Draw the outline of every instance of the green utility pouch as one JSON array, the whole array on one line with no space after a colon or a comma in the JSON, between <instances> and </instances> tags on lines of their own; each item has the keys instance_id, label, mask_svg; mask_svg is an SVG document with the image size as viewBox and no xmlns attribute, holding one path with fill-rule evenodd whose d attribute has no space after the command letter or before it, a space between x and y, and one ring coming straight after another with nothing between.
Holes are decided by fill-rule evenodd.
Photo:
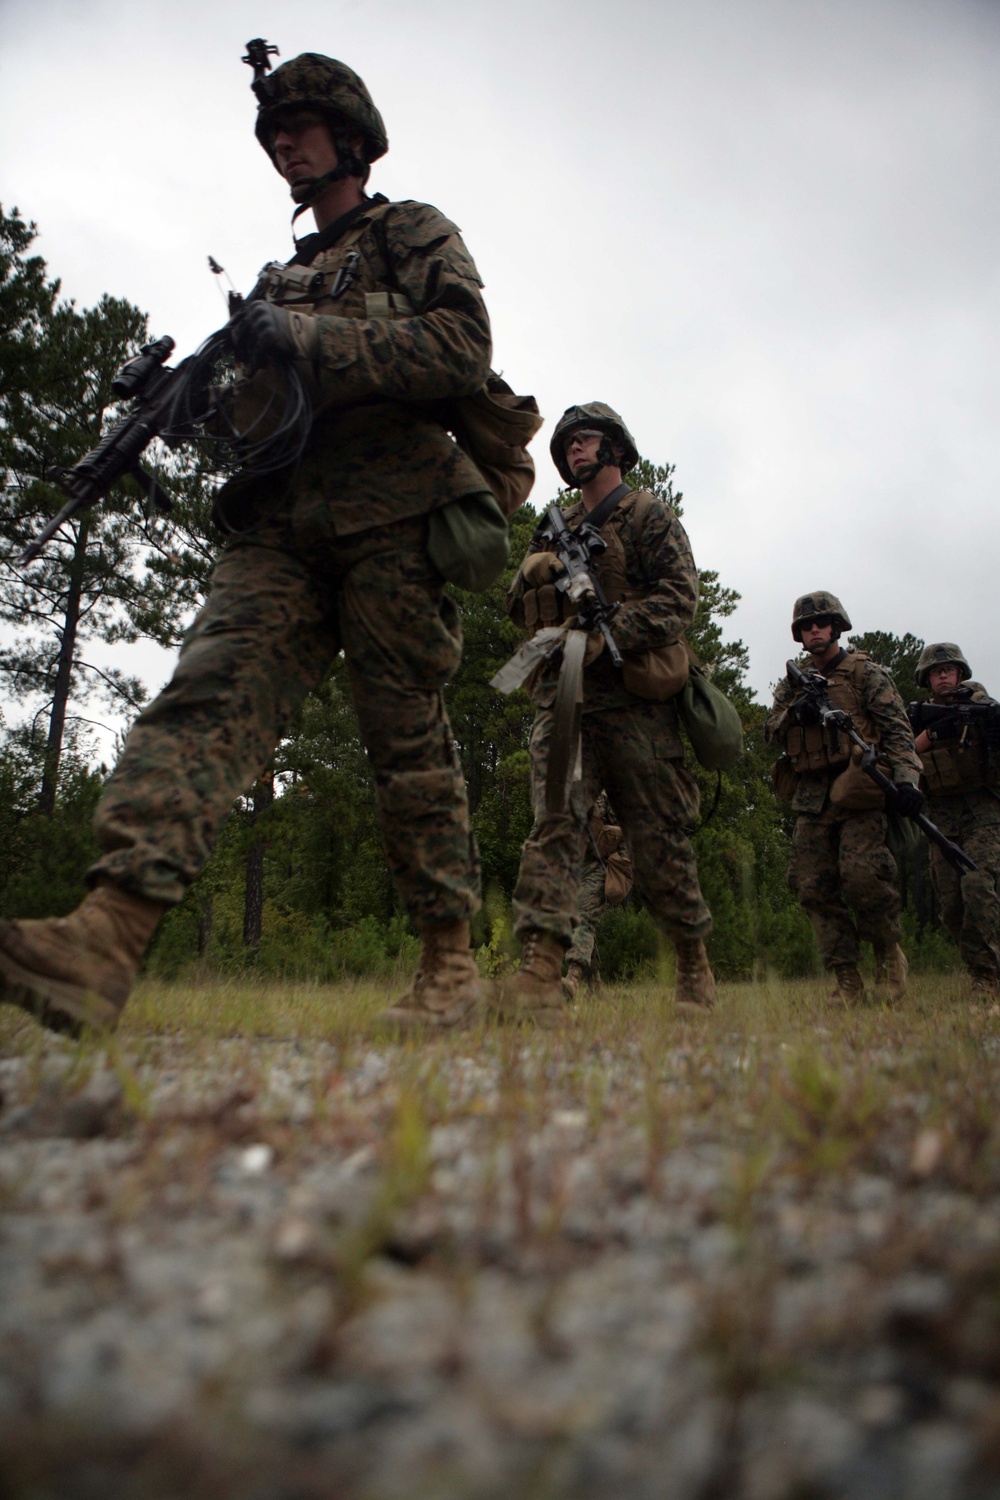
<instances>
[{"instance_id":1,"label":"green utility pouch","mask_svg":"<svg viewBox=\"0 0 1000 1500\"><path fill-rule=\"evenodd\" d=\"M483 492L464 496L430 513L427 548L431 562L446 580L465 590L476 592L485 591L501 577L509 558L510 544L507 522L492 493Z\"/></svg>"},{"instance_id":2,"label":"green utility pouch","mask_svg":"<svg viewBox=\"0 0 1000 1500\"><path fill-rule=\"evenodd\" d=\"M680 717L699 763L708 770L721 771L731 768L743 754L743 731L739 715L728 699L711 681L700 666L692 661L687 682L677 700Z\"/></svg>"}]
</instances>

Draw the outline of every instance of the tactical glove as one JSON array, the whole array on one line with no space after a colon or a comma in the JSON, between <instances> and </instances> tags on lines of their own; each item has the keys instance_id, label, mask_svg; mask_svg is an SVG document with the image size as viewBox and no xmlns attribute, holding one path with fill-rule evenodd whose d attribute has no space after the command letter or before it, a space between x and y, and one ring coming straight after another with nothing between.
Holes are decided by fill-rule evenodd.
<instances>
[{"instance_id":1,"label":"tactical glove","mask_svg":"<svg viewBox=\"0 0 1000 1500\"><path fill-rule=\"evenodd\" d=\"M240 360L256 369L269 362L287 360L304 352L298 345L293 330L292 316L283 309L270 302L256 301L248 304L235 316L230 325L234 347Z\"/></svg>"},{"instance_id":2,"label":"tactical glove","mask_svg":"<svg viewBox=\"0 0 1000 1500\"><path fill-rule=\"evenodd\" d=\"M912 816L920 812L925 800L924 795L917 785L907 782L896 783L896 805L899 812L906 816Z\"/></svg>"},{"instance_id":3,"label":"tactical glove","mask_svg":"<svg viewBox=\"0 0 1000 1500\"><path fill-rule=\"evenodd\" d=\"M819 708L813 700L807 697L799 701L794 707L799 724L804 726L820 724L821 719Z\"/></svg>"},{"instance_id":4,"label":"tactical glove","mask_svg":"<svg viewBox=\"0 0 1000 1500\"><path fill-rule=\"evenodd\" d=\"M542 551L526 556L521 569L523 581L528 587L537 588L551 583L566 570L554 552Z\"/></svg>"}]
</instances>

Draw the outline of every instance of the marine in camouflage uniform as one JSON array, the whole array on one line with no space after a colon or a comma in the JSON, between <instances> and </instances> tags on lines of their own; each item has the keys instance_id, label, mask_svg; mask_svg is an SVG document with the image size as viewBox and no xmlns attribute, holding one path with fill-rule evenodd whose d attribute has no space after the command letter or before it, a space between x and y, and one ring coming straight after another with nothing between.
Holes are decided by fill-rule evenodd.
<instances>
[{"instance_id":1,"label":"marine in camouflage uniform","mask_svg":"<svg viewBox=\"0 0 1000 1500\"><path fill-rule=\"evenodd\" d=\"M10 923L0 933L0 965L6 995L52 1026L114 1025L147 942L163 911L180 900L209 858L219 824L289 731L300 706L342 649L374 778L389 867L425 946L416 984L389 1017L399 1024L462 1024L481 1011L483 996L469 945L468 920L480 904L479 874L463 778L441 691L459 663L462 638L458 614L428 553L429 517L456 501L488 490L484 477L446 430L439 402L477 392L490 370L491 337L479 276L455 225L430 205L364 196L368 167L388 149L384 126L361 80L345 64L307 53L257 81L257 136L301 207L312 205L319 228L301 240L290 263L266 267L256 295L235 317L236 346L255 375L220 398L220 419L267 397L277 361L295 357L316 409L309 441L298 467L263 479L235 478L221 492L216 515L232 532L215 569L207 602L188 632L171 683L137 718L95 818L101 856L88 875L92 895L63 923Z\"/></svg>"},{"instance_id":2,"label":"marine in camouflage uniform","mask_svg":"<svg viewBox=\"0 0 1000 1500\"><path fill-rule=\"evenodd\" d=\"M618 815L644 902L664 932L673 940L678 956L677 1004L701 1011L714 1003L714 983L703 944L713 923L700 889L691 835L699 811L698 783L685 766L676 702L645 698L625 684L648 681L669 648L680 649L685 674L668 689L675 695L687 674L687 654L680 644L697 608L698 577L685 529L671 508L652 494L622 485L622 476L638 462L635 444L618 414L600 402L569 408L557 424L551 443L552 458L566 485L580 484L583 499L564 511L570 529L616 489L622 494L600 530L607 547L595 569L608 600L619 604L610 629L628 664L627 677L615 668L606 650L594 655L584 671L580 779L573 781L568 811L547 812L545 788L559 666L544 664L530 691L537 710L530 743L535 822L524 847L513 903L515 930L522 940L521 966L500 986L500 1014L545 1025L558 1024L563 1012L562 961L579 924L578 895L588 816L604 788ZM509 610L514 620L532 630L558 619L560 596L551 581L561 565L534 540L510 591Z\"/></svg>"},{"instance_id":3,"label":"marine in camouflage uniform","mask_svg":"<svg viewBox=\"0 0 1000 1500\"><path fill-rule=\"evenodd\" d=\"M865 997L858 965L861 939L869 941L875 950L877 987L896 1000L905 993L907 963L901 947L896 865L887 843L888 824L883 795L860 769L858 755L846 739L821 725L814 706L787 677L779 682L765 729L766 741L783 749L781 782L796 816L787 881L811 919L824 967L836 975L838 999L857 1002ZM889 673L863 652L839 646L839 635L852 625L837 597L824 590L797 599L793 612L792 635L809 653L802 667L819 671L827 681L830 704L849 713L862 737L878 746L880 763L892 777L908 807L918 811L923 799L917 787L920 767L905 709Z\"/></svg>"},{"instance_id":4,"label":"marine in camouflage uniform","mask_svg":"<svg viewBox=\"0 0 1000 1500\"><path fill-rule=\"evenodd\" d=\"M632 867L622 832L606 795L603 791L589 817L578 897L578 922L567 956L563 987L568 998L574 999L582 983L592 990L600 986L600 959L596 942L596 931L607 904L620 905L627 899L632 883Z\"/></svg>"},{"instance_id":5,"label":"marine in camouflage uniform","mask_svg":"<svg viewBox=\"0 0 1000 1500\"><path fill-rule=\"evenodd\" d=\"M1000 987L1000 708L980 683L971 680L971 667L958 646L951 642L929 643L918 662L916 677L931 705L959 709L966 704L995 709L994 715L939 720L923 728L920 704L911 705L911 720L918 731L916 746L923 765L923 785L931 819L977 863L977 871L957 871L936 846L931 845L931 867L944 925L956 943L977 993L994 998Z\"/></svg>"}]
</instances>

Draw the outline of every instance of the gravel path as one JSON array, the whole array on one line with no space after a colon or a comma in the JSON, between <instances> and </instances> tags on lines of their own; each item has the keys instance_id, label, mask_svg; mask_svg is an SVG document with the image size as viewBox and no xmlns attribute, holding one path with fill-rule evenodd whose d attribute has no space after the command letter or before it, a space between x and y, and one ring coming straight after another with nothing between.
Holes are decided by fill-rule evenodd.
<instances>
[{"instance_id":1,"label":"gravel path","mask_svg":"<svg viewBox=\"0 0 1000 1500\"><path fill-rule=\"evenodd\" d=\"M638 1500L979 1500L1000 1495L1000 1142L995 1075L1000 1019L952 996L919 998L911 1012L829 1020L803 986L768 1001L734 986L702 1028L662 1018L654 993L612 1026L613 993L566 1037L536 1039L499 1033L405 1048L345 1037L224 1038L127 1029L113 1053L75 1047L5 1013L0 1042L0 1441L2 1497L236 1497L246 1500L630 1496Z\"/></svg>"}]
</instances>

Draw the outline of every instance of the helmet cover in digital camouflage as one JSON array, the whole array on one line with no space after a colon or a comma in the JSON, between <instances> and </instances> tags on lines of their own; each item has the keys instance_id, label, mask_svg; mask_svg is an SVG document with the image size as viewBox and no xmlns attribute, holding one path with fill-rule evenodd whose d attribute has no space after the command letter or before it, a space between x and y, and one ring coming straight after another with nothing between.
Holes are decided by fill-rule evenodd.
<instances>
[{"instance_id":1,"label":"helmet cover in digital camouflage","mask_svg":"<svg viewBox=\"0 0 1000 1500\"><path fill-rule=\"evenodd\" d=\"M253 85L259 101L255 129L256 136L276 167L277 163L271 138L273 122L278 111L285 109L313 109L351 127L362 136L365 161L369 164L383 156L389 148L384 123L362 79L344 63L317 53L304 53L283 64Z\"/></svg>"},{"instance_id":2,"label":"helmet cover in digital camouflage","mask_svg":"<svg viewBox=\"0 0 1000 1500\"><path fill-rule=\"evenodd\" d=\"M919 659L915 673L916 681L921 688L927 688L930 668L940 665L956 665L959 669L959 682L963 682L972 677L971 668L958 645L951 642L940 642L926 645Z\"/></svg>"},{"instance_id":3,"label":"helmet cover in digital camouflage","mask_svg":"<svg viewBox=\"0 0 1000 1500\"><path fill-rule=\"evenodd\" d=\"M852 628L851 622L839 599L829 591L816 591L798 598L794 604L791 630L793 637L797 642L801 642L801 626L804 621L820 616L830 616L834 626L834 634L838 635L844 631Z\"/></svg>"},{"instance_id":4,"label":"helmet cover in digital camouflage","mask_svg":"<svg viewBox=\"0 0 1000 1500\"><path fill-rule=\"evenodd\" d=\"M566 439L573 430L583 427L594 428L604 433L611 441L626 450L620 460L616 456L614 462L623 475L631 470L638 461L638 452L634 439L622 419L614 409L601 401L568 407L560 418L554 430L550 445L552 460L565 484L572 488L577 482L567 462L565 450Z\"/></svg>"}]
</instances>

